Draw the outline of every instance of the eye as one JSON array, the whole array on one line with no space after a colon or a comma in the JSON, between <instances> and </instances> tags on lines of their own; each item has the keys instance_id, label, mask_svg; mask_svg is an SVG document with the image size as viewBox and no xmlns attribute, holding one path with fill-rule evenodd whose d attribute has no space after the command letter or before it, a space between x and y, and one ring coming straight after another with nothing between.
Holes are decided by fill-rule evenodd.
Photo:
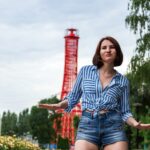
<instances>
[{"instance_id":1,"label":"eye","mask_svg":"<svg viewBox=\"0 0 150 150\"><path fill-rule=\"evenodd\" d=\"M109 49L115 49L115 46L113 45L108 46L111 48Z\"/></svg>"},{"instance_id":2,"label":"eye","mask_svg":"<svg viewBox=\"0 0 150 150\"><path fill-rule=\"evenodd\" d=\"M102 46L101 49L107 49L107 46Z\"/></svg>"}]
</instances>

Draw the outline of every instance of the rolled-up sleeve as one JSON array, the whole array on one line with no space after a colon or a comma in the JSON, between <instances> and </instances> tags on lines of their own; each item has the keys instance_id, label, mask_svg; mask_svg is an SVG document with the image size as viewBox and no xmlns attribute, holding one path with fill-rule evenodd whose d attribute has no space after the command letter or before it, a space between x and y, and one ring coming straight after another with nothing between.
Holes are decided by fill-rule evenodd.
<instances>
[{"instance_id":1,"label":"rolled-up sleeve","mask_svg":"<svg viewBox=\"0 0 150 150\"><path fill-rule=\"evenodd\" d=\"M127 80L125 81L125 85L123 91L123 92L120 103L121 107L122 117L123 121L126 122L128 118L132 116L131 110L130 109L129 94L130 93L129 90L130 92L129 85L129 81Z\"/></svg>"},{"instance_id":2,"label":"rolled-up sleeve","mask_svg":"<svg viewBox=\"0 0 150 150\"><path fill-rule=\"evenodd\" d=\"M82 76L83 68L81 68L78 75L77 76L75 83L73 87L73 88L64 99L65 101L65 99L68 100L68 106L65 110L66 112L70 112L73 107L78 103L81 97L82 93L82 89L81 84L82 86Z\"/></svg>"}]
</instances>

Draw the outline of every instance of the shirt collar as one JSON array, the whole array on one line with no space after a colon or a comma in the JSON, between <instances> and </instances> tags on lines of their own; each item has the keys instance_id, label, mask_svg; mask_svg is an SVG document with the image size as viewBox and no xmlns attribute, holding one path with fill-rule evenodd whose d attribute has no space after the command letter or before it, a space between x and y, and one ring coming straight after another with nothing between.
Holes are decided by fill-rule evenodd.
<instances>
[{"instance_id":1,"label":"shirt collar","mask_svg":"<svg viewBox=\"0 0 150 150\"><path fill-rule=\"evenodd\" d=\"M98 69L97 66L94 65L93 64L91 69L93 70L97 70Z\"/></svg>"},{"instance_id":2,"label":"shirt collar","mask_svg":"<svg viewBox=\"0 0 150 150\"><path fill-rule=\"evenodd\" d=\"M91 69L94 71L98 69L99 68L95 65L94 66L93 64ZM116 70L116 74L115 77L118 76L122 75Z\"/></svg>"}]
</instances>

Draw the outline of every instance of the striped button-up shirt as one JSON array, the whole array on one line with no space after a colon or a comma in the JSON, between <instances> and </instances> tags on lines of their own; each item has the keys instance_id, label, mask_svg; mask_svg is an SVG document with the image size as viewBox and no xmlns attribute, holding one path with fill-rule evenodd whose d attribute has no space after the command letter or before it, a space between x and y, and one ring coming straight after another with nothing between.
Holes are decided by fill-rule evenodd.
<instances>
[{"instance_id":1,"label":"striped button-up shirt","mask_svg":"<svg viewBox=\"0 0 150 150\"><path fill-rule=\"evenodd\" d=\"M82 70L80 70L73 88L68 94L68 95L64 98L68 100L68 106L65 110L65 111L70 112L73 107L79 102L79 101L81 97L82 107L82 111L86 110L86 109L97 112L103 109L113 110L116 109L120 111L121 112L123 121L126 121L132 114L130 110L129 101L129 82L127 78L121 74L117 72L115 76L112 79L108 86L106 86L103 90L100 80L99 75L99 71L96 66L92 65L88 65L90 66L85 66L80 69Z\"/></svg>"}]
</instances>

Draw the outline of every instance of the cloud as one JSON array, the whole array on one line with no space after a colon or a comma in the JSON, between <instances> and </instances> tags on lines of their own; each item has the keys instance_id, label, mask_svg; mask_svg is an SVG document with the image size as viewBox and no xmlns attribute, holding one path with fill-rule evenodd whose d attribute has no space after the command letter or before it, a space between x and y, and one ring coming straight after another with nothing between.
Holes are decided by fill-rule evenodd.
<instances>
[{"instance_id":1,"label":"cloud","mask_svg":"<svg viewBox=\"0 0 150 150\"><path fill-rule=\"evenodd\" d=\"M11 106L16 107L16 103L19 107L14 111L18 112L22 110L23 108L30 107L37 104L39 100L50 97L52 94L57 94L61 89L61 85L63 70L63 65L62 61L58 61L63 59L58 55L53 57L52 56L52 60L44 59L46 60L38 60L31 62L25 61L27 62L21 63L16 62L9 64L5 64L5 66L1 67L0 72L1 83L0 88L1 90L0 101L2 105L0 107L7 103L7 106L9 106L6 110L8 109L13 110ZM57 59L57 68L54 64L55 61L55 64ZM4 107L0 109L4 111Z\"/></svg>"},{"instance_id":2,"label":"cloud","mask_svg":"<svg viewBox=\"0 0 150 150\"><path fill-rule=\"evenodd\" d=\"M127 1L114 1L112 2L108 0L102 1L97 0L93 1L89 0L54 0L56 1L48 0L0 0L0 75L1 82L0 87L1 92L0 97L0 113L4 110L10 109L12 111L18 112L25 108L37 104L39 100L49 97L54 94L60 93L63 79L64 59L64 34L66 28L74 27L78 29L80 38L79 40L78 63L79 69L84 65L90 64L98 42L102 36L110 35L117 38L123 50L125 57L122 67L118 68L122 73L125 73L127 65L132 55L135 44L135 36L125 28L125 24L124 20L127 14Z\"/></svg>"}]
</instances>

